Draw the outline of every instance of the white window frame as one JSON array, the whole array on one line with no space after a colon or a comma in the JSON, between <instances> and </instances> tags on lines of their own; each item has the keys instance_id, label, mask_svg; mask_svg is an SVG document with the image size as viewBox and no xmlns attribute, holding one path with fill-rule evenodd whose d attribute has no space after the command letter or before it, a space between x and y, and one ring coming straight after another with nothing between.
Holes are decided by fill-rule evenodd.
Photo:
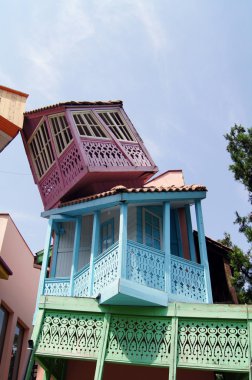
<instances>
[{"instance_id":1,"label":"white window frame","mask_svg":"<svg viewBox=\"0 0 252 380\"><path fill-rule=\"evenodd\" d=\"M143 206L143 211L142 209L143 214L142 218L143 228L143 242L146 246L146 238L145 227L146 223L145 220L145 216L146 212L150 214L156 218L158 219L159 223L160 242L160 249L158 250L162 250L162 245L163 247L162 241L163 243L162 230L162 218L158 215L144 207ZM158 249L153 246L149 246L154 249Z\"/></svg>"},{"instance_id":2,"label":"white window frame","mask_svg":"<svg viewBox=\"0 0 252 380\"><path fill-rule=\"evenodd\" d=\"M55 162L55 156L52 145L52 141L51 137L47 128L47 124L45 118L42 118L38 125L34 131L28 142L28 145L32 160L35 171L38 178L40 179L48 172ZM43 124L45 126L46 134L48 139L46 142L42 131ZM38 160L40 164L36 164ZM35 147L32 146L34 142ZM36 155L34 155L34 150L35 152ZM42 142L42 147L41 145ZM39 156L39 160L38 159Z\"/></svg>"},{"instance_id":3,"label":"white window frame","mask_svg":"<svg viewBox=\"0 0 252 380\"><path fill-rule=\"evenodd\" d=\"M110 110L104 109L106 110L98 110L96 111L99 116L108 129L112 132L113 136L115 136L117 140L130 143L132 142L136 142L136 140L132 131L130 127L124 117L120 109L108 109ZM113 117L109 114L118 114L120 118L123 123L119 124L116 123L116 118L114 115ZM117 121L121 121L118 118L117 116L117 120Z\"/></svg>"},{"instance_id":4,"label":"white window frame","mask_svg":"<svg viewBox=\"0 0 252 380\"><path fill-rule=\"evenodd\" d=\"M58 156L62 155L63 153L73 140L73 135L70 126L66 117L65 113L61 113L53 115L52 115L48 117L51 129L54 142L54 145L56 149L57 155ZM55 133L54 127L52 119L57 119L58 123L58 127L61 129L56 133ZM64 117L65 121L66 121L66 125L62 126L61 122L59 120L60 117ZM59 143L57 139L57 136L60 136L61 140L60 144L62 145L59 149ZM69 141L67 143L67 139L65 133L65 132L67 133ZM60 149L61 148L62 148L61 152Z\"/></svg>"},{"instance_id":5,"label":"white window frame","mask_svg":"<svg viewBox=\"0 0 252 380\"><path fill-rule=\"evenodd\" d=\"M77 111L72 111L71 113L74 125L76 128L81 138L82 137L92 139L111 139L103 125L100 122L94 113L90 110L79 110ZM81 115L86 115L91 116L91 118L95 121L96 125L92 124L88 124L90 123L85 119L86 122L84 126L82 126L80 124L80 128L86 127L87 129L90 133L90 135L85 134L81 134L78 125L75 120L74 116L79 116L77 115L83 116ZM104 135L105 136L97 136L94 131L95 126L96 127L97 127L101 130Z\"/></svg>"}]
</instances>

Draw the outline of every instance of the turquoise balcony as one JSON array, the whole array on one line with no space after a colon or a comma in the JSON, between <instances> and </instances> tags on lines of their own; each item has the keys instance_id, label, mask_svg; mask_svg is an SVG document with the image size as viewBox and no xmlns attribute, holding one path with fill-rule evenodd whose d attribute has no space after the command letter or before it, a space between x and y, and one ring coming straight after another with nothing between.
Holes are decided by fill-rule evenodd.
<instances>
[{"instance_id":1,"label":"turquoise balcony","mask_svg":"<svg viewBox=\"0 0 252 380\"><path fill-rule=\"evenodd\" d=\"M112 196L104 193L99 198L89 197L80 201L67 204L63 207L45 212L44 216L49 217L49 225L41 276L40 295L51 296L88 297L97 298L101 304L124 305L154 305L167 306L169 302L212 303L212 298L201 208L201 200L205 195L205 191L172 191L166 191L151 193L149 191L141 193L115 192ZM199 245L199 256L196 252L192 235L191 209L195 208ZM48 263L48 252L53 235L53 252L49 277L45 277Z\"/></svg>"}]
</instances>

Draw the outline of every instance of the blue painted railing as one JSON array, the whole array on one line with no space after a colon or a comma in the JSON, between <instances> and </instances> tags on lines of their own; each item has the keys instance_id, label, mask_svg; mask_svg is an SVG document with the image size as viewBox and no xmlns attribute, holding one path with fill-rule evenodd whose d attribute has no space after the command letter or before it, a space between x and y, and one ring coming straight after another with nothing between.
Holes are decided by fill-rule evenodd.
<instances>
[{"instance_id":1,"label":"blue painted railing","mask_svg":"<svg viewBox=\"0 0 252 380\"><path fill-rule=\"evenodd\" d=\"M45 278L44 290L43 294L46 295L63 296L67 296L69 295L70 287L70 279L68 278L47 278L46 280Z\"/></svg>"},{"instance_id":2,"label":"blue painted railing","mask_svg":"<svg viewBox=\"0 0 252 380\"><path fill-rule=\"evenodd\" d=\"M78 272L74 275L74 296L77 297L87 297L89 294L89 277L90 273L89 268L89 264L87 264Z\"/></svg>"},{"instance_id":3,"label":"blue painted railing","mask_svg":"<svg viewBox=\"0 0 252 380\"><path fill-rule=\"evenodd\" d=\"M127 248L127 266L126 275L128 279L136 283L160 290L165 291L165 259L164 252L133 241L128 241Z\"/></svg>"},{"instance_id":4,"label":"blue painted railing","mask_svg":"<svg viewBox=\"0 0 252 380\"><path fill-rule=\"evenodd\" d=\"M97 296L100 291L112 283L118 276L118 242L116 242L95 259L94 264L94 278L93 291L93 295Z\"/></svg>"},{"instance_id":5,"label":"blue painted railing","mask_svg":"<svg viewBox=\"0 0 252 380\"><path fill-rule=\"evenodd\" d=\"M207 296L206 292L205 277L205 273L204 266L200 264L195 263L177 256L171 255L170 260L171 284L171 293L177 296L177 300L181 296L187 300L201 302L206 302L206 298Z\"/></svg>"},{"instance_id":6,"label":"blue painted railing","mask_svg":"<svg viewBox=\"0 0 252 380\"><path fill-rule=\"evenodd\" d=\"M165 284L165 254L164 252L133 241L127 241L126 275L126 279L134 283L155 289L163 292L167 292L171 298L180 301L200 302L205 303L207 299L206 291L204 266L176 256L170 255L168 259L168 263L170 283ZM94 259L93 277L92 296L96 296L117 279L119 275L118 260L118 241ZM74 275L74 296L79 297L86 297L90 295L90 268L88 263L79 272ZM66 296L70 294L70 278L50 278L45 280L44 291L44 295L49 295Z\"/></svg>"}]
</instances>

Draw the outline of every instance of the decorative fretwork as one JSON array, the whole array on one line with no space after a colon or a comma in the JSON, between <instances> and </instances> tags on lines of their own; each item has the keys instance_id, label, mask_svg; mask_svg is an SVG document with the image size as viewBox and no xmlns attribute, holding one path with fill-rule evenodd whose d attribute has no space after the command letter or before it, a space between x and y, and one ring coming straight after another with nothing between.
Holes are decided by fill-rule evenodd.
<instances>
[{"instance_id":1,"label":"decorative fretwork","mask_svg":"<svg viewBox=\"0 0 252 380\"><path fill-rule=\"evenodd\" d=\"M239 321L225 321L221 320L217 321L209 320L179 320L179 327L178 350L178 365L189 366L187 367L194 366L204 368L210 368L208 367L235 369L248 368L249 363L248 354L248 336L246 323Z\"/></svg>"},{"instance_id":2,"label":"decorative fretwork","mask_svg":"<svg viewBox=\"0 0 252 380\"><path fill-rule=\"evenodd\" d=\"M51 354L59 356L63 355L80 357L85 358L97 358L100 346L103 324L103 315L82 313L78 314L77 313L73 314L62 312L57 313L51 312L47 312L43 321L42 328L39 338L37 354Z\"/></svg>"},{"instance_id":3,"label":"decorative fretwork","mask_svg":"<svg viewBox=\"0 0 252 380\"><path fill-rule=\"evenodd\" d=\"M151 166L151 164L139 145L123 144L125 145L123 145L126 151L133 161L135 166L139 166L142 167L147 166Z\"/></svg>"},{"instance_id":4,"label":"decorative fretwork","mask_svg":"<svg viewBox=\"0 0 252 380\"><path fill-rule=\"evenodd\" d=\"M89 272L90 274L89 268L89 264L88 264L80 271L75 275L74 282L74 296L79 297L85 297L89 295L88 293L89 287Z\"/></svg>"},{"instance_id":5,"label":"decorative fretwork","mask_svg":"<svg viewBox=\"0 0 252 380\"><path fill-rule=\"evenodd\" d=\"M88 164L91 166L101 166L105 167L118 166L131 166L130 162L126 159L121 151L117 147L117 146L112 143L90 142L83 142L83 146L87 156L88 160Z\"/></svg>"},{"instance_id":6,"label":"decorative fretwork","mask_svg":"<svg viewBox=\"0 0 252 380\"><path fill-rule=\"evenodd\" d=\"M172 331L170 318L165 318L137 317L113 316L111 321L109 337L106 360L115 361L132 362L136 364L147 363L165 364L169 363L171 344L171 331Z\"/></svg>"},{"instance_id":7,"label":"decorative fretwork","mask_svg":"<svg viewBox=\"0 0 252 380\"><path fill-rule=\"evenodd\" d=\"M165 289L165 262L164 253L162 252L146 246L142 244L129 241L127 247L127 278L130 280L140 284L164 291Z\"/></svg>"},{"instance_id":8,"label":"decorative fretwork","mask_svg":"<svg viewBox=\"0 0 252 380\"><path fill-rule=\"evenodd\" d=\"M107 286L111 283L117 278L118 272L118 243L115 243L101 255L96 260L94 266L94 274L93 295L95 296Z\"/></svg>"},{"instance_id":9,"label":"decorative fretwork","mask_svg":"<svg viewBox=\"0 0 252 380\"><path fill-rule=\"evenodd\" d=\"M62 296L68 296L69 294L70 280L68 279L53 279L47 278L49 279L45 279L44 290L43 294L45 295Z\"/></svg>"},{"instance_id":10,"label":"decorative fretwork","mask_svg":"<svg viewBox=\"0 0 252 380\"><path fill-rule=\"evenodd\" d=\"M66 151L60 161L60 165L65 185L73 183L72 182L72 180L76 178L83 170L83 165L80 153L76 146L72 145L70 149Z\"/></svg>"},{"instance_id":11,"label":"decorative fretwork","mask_svg":"<svg viewBox=\"0 0 252 380\"><path fill-rule=\"evenodd\" d=\"M206 302L206 290L205 281L204 266L199 264L194 263L185 259L171 255L171 292L176 295L186 297L188 301Z\"/></svg>"},{"instance_id":12,"label":"decorative fretwork","mask_svg":"<svg viewBox=\"0 0 252 380\"><path fill-rule=\"evenodd\" d=\"M48 173L47 174L40 184L40 189L43 200L47 202L51 201L54 199L58 199L58 196L61 190L61 183L58 169L54 168L53 169L53 170Z\"/></svg>"}]
</instances>

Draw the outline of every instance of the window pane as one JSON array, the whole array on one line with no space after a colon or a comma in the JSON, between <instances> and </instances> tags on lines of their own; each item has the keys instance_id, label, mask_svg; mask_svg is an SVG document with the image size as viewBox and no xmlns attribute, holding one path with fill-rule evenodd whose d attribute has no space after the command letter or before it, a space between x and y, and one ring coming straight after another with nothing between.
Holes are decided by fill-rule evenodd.
<instances>
[{"instance_id":1,"label":"window pane","mask_svg":"<svg viewBox=\"0 0 252 380\"><path fill-rule=\"evenodd\" d=\"M16 380L18 376L18 372L20 359L22 347L24 331L23 327L19 324L17 324L16 327L13 344L12 349L12 353L9 371L8 380Z\"/></svg>"},{"instance_id":2,"label":"window pane","mask_svg":"<svg viewBox=\"0 0 252 380\"><path fill-rule=\"evenodd\" d=\"M126 124L118 111L112 112L114 111L108 111L106 112L102 111L98 113L100 114L99 115L103 121L108 127L115 136L118 139L128 141L134 141L134 138L132 137L130 129L128 125Z\"/></svg>"},{"instance_id":3,"label":"window pane","mask_svg":"<svg viewBox=\"0 0 252 380\"><path fill-rule=\"evenodd\" d=\"M6 309L2 306L0 308L0 360L1 360L3 349L5 337L7 327L8 317L8 313Z\"/></svg>"},{"instance_id":4,"label":"window pane","mask_svg":"<svg viewBox=\"0 0 252 380\"><path fill-rule=\"evenodd\" d=\"M56 148L58 153L59 154L64 151L67 146L69 145L72 140L72 136L71 131L66 118L64 115L57 115L49 119L51 124L53 128L52 129L53 134Z\"/></svg>"}]
</instances>

